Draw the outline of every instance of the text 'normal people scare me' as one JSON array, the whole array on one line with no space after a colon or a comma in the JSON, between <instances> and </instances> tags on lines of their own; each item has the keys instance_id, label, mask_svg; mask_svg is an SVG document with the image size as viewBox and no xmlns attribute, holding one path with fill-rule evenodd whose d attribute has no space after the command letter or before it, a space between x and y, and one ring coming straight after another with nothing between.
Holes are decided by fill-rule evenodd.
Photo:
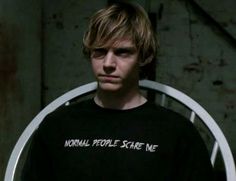
<instances>
[{"instance_id":1,"label":"text 'normal people scare me'","mask_svg":"<svg viewBox=\"0 0 236 181\"><path fill-rule=\"evenodd\" d=\"M70 148L75 147L105 147L109 148L116 147L123 149L140 150L144 150L148 152L154 152L157 150L158 146L159 145L153 144L140 142L134 141L124 140L114 139L116 140L110 139L95 139L91 140L87 139L67 139L69 140L65 140L64 147Z\"/></svg>"}]
</instances>

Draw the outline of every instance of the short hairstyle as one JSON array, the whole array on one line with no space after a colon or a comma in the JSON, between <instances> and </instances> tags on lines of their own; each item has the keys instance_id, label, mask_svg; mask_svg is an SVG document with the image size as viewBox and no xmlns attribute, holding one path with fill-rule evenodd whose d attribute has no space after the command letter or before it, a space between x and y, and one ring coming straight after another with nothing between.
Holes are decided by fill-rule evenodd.
<instances>
[{"instance_id":1,"label":"short hairstyle","mask_svg":"<svg viewBox=\"0 0 236 181\"><path fill-rule=\"evenodd\" d=\"M145 65L150 62L155 58L157 49L157 40L150 21L146 12L140 5L127 3L116 3L109 6L100 10L93 15L90 20L87 32L84 34L83 43L83 53L90 57L92 48L102 47L108 43L120 38L126 37L130 37L139 52L139 57L140 65Z\"/></svg>"}]
</instances>

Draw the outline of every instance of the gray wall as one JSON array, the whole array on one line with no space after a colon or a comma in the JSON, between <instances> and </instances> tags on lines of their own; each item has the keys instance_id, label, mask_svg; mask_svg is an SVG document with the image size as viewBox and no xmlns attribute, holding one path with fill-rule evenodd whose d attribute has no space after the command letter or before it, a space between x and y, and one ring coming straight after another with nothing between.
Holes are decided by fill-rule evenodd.
<instances>
[{"instance_id":1,"label":"gray wall","mask_svg":"<svg viewBox=\"0 0 236 181\"><path fill-rule=\"evenodd\" d=\"M40 94L41 70L40 66L41 54L41 8L40 1L16 0L1 0L0 3L0 180L3 180L3 175L7 161L13 147L21 133L28 123L36 114L40 109Z\"/></svg>"},{"instance_id":2,"label":"gray wall","mask_svg":"<svg viewBox=\"0 0 236 181\"><path fill-rule=\"evenodd\" d=\"M161 82L169 84L186 93L192 97L198 102L215 118L222 129L228 140L234 153L234 157L236 157L236 117L235 113L236 109L236 56L236 13L233 8L236 7L236 1L229 0L216 3L214 1L208 0L208 1L197 1L199 8L190 1L163 1L164 7L163 16L159 21L159 27L161 50L159 58L159 65L157 68L157 80ZM203 13L205 11L207 15Z\"/></svg>"},{"instance_id":3,"label":"gray wall","mask_svg":"<svg viewBox=\"0 0 236 181\"><path fill-rule=\"evenodd\" d=\"M66 0L34 1L18 0L1 0L0 5L0 181L3 176L9 155L19 135L30 121L40 110L44 106L63 93L77 86L93 80L88 61L83 56L81 52L82 35L90 15L96 10L105 5L107 1L88 0L90 1ZM157 30L161 47L158 58L158 64L156 70L156 80L163 83L168 84L188 94L198 102L215 118L225 134L236 158L236 117L235 113L236 107L236 50L236 13L234 8L236 4L236 0L228 0L216 3L212 0L179 1L167 0L152 1L139 0L138 2L148 10L157 13Z\"/></svg>"}]
</instances>

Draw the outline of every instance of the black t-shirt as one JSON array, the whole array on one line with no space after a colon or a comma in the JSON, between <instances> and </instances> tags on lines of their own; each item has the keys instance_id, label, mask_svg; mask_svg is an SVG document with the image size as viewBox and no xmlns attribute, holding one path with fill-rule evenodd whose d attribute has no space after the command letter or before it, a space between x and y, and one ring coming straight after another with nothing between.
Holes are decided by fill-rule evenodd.
<instances>
[{"instance_id":1,"label":"black t-shirt","mask_svg":"<svg viewBox=\"0 0 236 181\"><path fill-rule=\"evenodd\" d=\"M89 180L108 181L114 181L119 180L126 181L147 181L151 180L160 181L208 181L213 180L212 175L212 169L206 148L200 136L190 121L176 113L156 105L150 103L146 103L138 107L126 110L118 110L102 108L96 105L93 100L89 100L61 108L48 115L35 133L24 169L22 177L24 181L48 180L59 181L85 181Z\"/></svg>"}]
</instances>

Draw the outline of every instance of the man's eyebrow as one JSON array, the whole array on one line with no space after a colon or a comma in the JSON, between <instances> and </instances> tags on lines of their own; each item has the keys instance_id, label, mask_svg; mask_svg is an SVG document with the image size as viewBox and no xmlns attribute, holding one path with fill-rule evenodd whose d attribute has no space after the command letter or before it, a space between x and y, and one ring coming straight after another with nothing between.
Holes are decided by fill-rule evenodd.
<instances>
[{"instance_id":1,"label":"man's eyebrow","mask_svg":"<svg viewBox=\"0 0 236 181\"><path fill-rule=\"evenodd\" d=\"M115 51L136 51L136 47L134 46L119 46L115 47L111 47L111 49L113 49ZM106 51L110 48L108 47L95 47L90 50L94 51Z\"/></svg>"},{"instance_id":2,"label":"man's eyebrow","mask_svg":"<svg viewBox=\"0 0 236 181\"><path fill-rule=\"evenodd\" d=\"M96 47L91 49L92 51L101 50L106 50L106 48L102 47Z\"/></svg>"},{"instance_id":3,"label":"man's eyebrow","mask_svg":"<svg viewBox=\"0 0 236 181\"><path fill-rule=\"evenodd\" d=\"M113 47L114 50L122 50L135 51L136 49L136 47L134 46L123 46L119 47Z\"/></svg>"}]
</instances>

